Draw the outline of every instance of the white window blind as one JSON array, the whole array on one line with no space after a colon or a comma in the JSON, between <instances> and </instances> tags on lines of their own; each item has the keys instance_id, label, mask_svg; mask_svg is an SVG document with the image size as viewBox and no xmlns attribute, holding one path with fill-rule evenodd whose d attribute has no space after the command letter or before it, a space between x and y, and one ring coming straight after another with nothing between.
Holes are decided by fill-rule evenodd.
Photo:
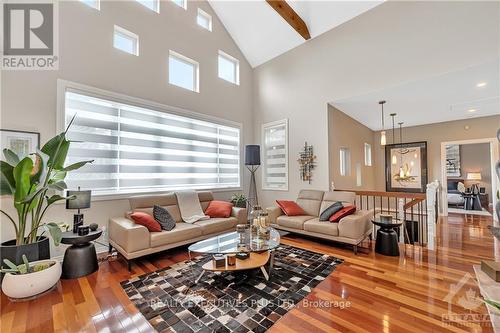
<instances>
[{"instance_id":1,"label":"white window blind","mask_svg":"<svg viewBox=\"0 0 500 333\"><path fill-rule=\"evenodd\" d=\"M272 190L288 190L288 131L287 120L285 119L279 121L266 124L263 125L263 153L263 183L262 185L263 189Z\"/></svg>"},{"instance_id":2,"label":"white window blind","mask_svg":"<svg viewBox=\"0 0 500 333\"><path fill-rule=\"evenodd\" d=\"M176 189L228 188L240 186L240 174L239 161L240 129L237 128L158 111L85 95L78 92L65 91L65 121L67 125L74 115L77 115L68 133L69 139L75 141L71 145L68 155L68 164L83 160L94 159L94 163L70 173L67 178L68 188L74 188L80 186L85 189L92 189L94 194L110 194L161 191Z\"/></svg>"}]
</instances>

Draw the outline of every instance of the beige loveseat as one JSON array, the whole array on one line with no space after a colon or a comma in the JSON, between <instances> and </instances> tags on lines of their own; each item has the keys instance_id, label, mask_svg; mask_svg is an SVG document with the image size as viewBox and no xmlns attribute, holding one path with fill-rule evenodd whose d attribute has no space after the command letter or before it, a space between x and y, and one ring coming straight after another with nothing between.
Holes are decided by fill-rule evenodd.
<instances>
[{"instance_id":1,"label":"beige loveseat","mask_svg":"<svg viewBox=\"0 0 500 333\"><path fill-rule=\"evenodd\" d=\"M353 245L354 252L357 253L357 247L365 238L371 235L373 229L371 221L373 214L373 210L367 211L357 211L353 214L343 218L337 223L332 223L328 221L319 221L319 215L328 207L335 202L338 201L355 204L355 193L351 192L336 191L328 192L313 190L301 190L296 201L298 205L302 207L307 215L295 216L286 216L279 207L266 208L268 213L273 227L287 231Z\"/></svg>"},{"instance_id":2,"label":"beige loveseat","mask_svg":"<svg viewBox=\"0 0 500 333\"><path fill-rule=\"evenodd\" d=\"M233 207L231 216L228 218L212 218L190 224L182 221L175 193L170 194L154 196L143 196L133 197L129 199L131 211L139 211L146 212L152 215L153 206L158 205L167 209L176 222L176 227L170 231L153 232L149 232L147 228L141 225L135 223L129 218L130 212L125 213L124 217L117 217L109 219L109 239L110 251L114 248L127 259L130 271L130 260L146 255L162 251L208 238L220 234L236 230L236 224L246 224L246 209ZM204 191L197 194L204 212L209 204L214 199L211 192Z\"/></svg>"}]
</instances>

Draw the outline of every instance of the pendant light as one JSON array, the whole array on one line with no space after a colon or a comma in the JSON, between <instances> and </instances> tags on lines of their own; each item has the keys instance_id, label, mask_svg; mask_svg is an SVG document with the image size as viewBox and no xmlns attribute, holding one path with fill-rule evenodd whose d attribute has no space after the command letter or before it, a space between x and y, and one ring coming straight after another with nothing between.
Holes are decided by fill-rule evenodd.
<instances>
[{"instance_id":1,"label":"pendant light","mask_svg":"<svg viewBox=\"0 0 500 333\"><path fill-rule=\"evenodd\" d=\"M395 117L397 114L395 113L391 113L390 115L392 119L392 143L395 144ZM397 164L397 156L394 154L392 157L392 164Z\"/></svg>"},{"instance_id":2,"label":"pendant light","mask_svg":"<svg viewBox=\"0 0 500 333\"><path fill-rule=\"evenodd\" d=\"M382 127L380 144L383 146L387 145L386 144L386 133L384 123L384 104L387 102L383 100L381 101L379 101L379 103L381 106L382 113L381 111L382 117Z\"/></svg>"}]
</instances>

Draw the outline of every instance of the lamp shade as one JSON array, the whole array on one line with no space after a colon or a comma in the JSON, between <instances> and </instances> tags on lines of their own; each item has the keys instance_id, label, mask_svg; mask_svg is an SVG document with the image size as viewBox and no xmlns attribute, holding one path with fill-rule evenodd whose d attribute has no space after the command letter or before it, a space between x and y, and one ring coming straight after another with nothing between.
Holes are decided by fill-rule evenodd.
<instances>
[{"instance_id":1,"label":"lamp shade","mask_svg":"<svg viewBox=\"0 0 500 333\"><path fill-rule=\"evenodd\" d=\"M246 145L245 150L245 165L259 165L261 164L260 159L260 146L258 145Z\"/></svg>"},{"instance_id":2,"label":"lamp shade","mask_svg":"<svg viewBox=\"0 0 500 333\"><path fill-rule=\"evenodd\" d=\"M90 190L80 191L82 190L78 190L76 191L67 191L67 196L72 198L66 200L66 209L83 209L90 208L91 202L91 192Z\"/></svg>"},{"instance_id":3,"label":"lamp shade","mask_svg":"<svg viewBox=\"0 0 500 333\"><path fill-rule=\"evenodd\" d=\"M480 172L468 172L467 175L467 180L476 180L480 181L482 179L481 174Z\"/></svg>"}]
</instances>

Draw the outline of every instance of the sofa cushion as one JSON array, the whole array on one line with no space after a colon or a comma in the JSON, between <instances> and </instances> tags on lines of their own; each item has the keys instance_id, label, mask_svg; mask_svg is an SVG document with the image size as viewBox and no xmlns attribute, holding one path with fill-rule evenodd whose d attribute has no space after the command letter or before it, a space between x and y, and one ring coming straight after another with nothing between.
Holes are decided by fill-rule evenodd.
<instances>
[{"instance_id":1,"label":"sofa cushion","mask_svg":"<svg viewBox=\"0 0 500 333\"><path fill-rule=\"evenodd\" d=\"M306 221L314 218L314 216L305 215L297 216L290 216L282 215L277 218L277 224L284 227L293 228L302 230L304 222Z\"/></svg>"},{"instance_id":2,"label":"sofa cushion","mask_svg":"<svg viewBox=\"0 0 500 333\"><path fill-rule=\"evenodd\" d=\"M135 212L130 215L130 216L135 223L145 226L150 232L159 232L161 231L161 227L159 223L154 219L154 217L144 212Z\"/></svg>"},{"instance_id":3,"label":"sofa cushion","mask_svg":"<svg viewBox=\"0 0 500 333\"><path fill-rule=\"evenodd\" d=\"M335 202L340 202L344 204L345 205L352 205L355 203L356 195L354 192L342 191L332 191L328 192L325 192L323 197L320 210L323 211Z\"/></svg>"},{"instance_id":4,"label":"sofa cushion","mask_svg":"<svg viewBox=\"0 0 500 333\"><path fill-rule=\"evenodd\" d=\"M276 200L276 202L283 212L288 216L293 216L306 215L305 211L295 202L294 201L282 200Z\"/></svg>"},{"instance_id":5,"label":"sofa cushion","mask_svg":"<svg viewBox=\"0 0 500 333\"><path fill-rule=\"evenodd\" d=\"M176 224L176 226L173 230L169 231L164 231L156 233L151 233L150 237L151 247L157 247L175 243L198 237L202 235L202 228L198 226L191 224L181 222Z\"/></svg>"},{"instance_id":6,"label":"sofa cushion","mask_svg":"<svg viewBox=\"0 0 500 333\"><path fill-rule=\"evenodd\" d=\"M203 235L205 235L220 232L227 230L234 230L238 223L238 219L234 217L230 217L228 218L211 218L207 220L198 221L194 223L196 225L200 227Z\"/></svg>"},{"instance_id":7,"label":"sofa cushion","mask_svg":"<svg viewBox=\"0 0 500 333\"><path fill-rule=\"evenodd\" d=\"M156 221L160 224L162 230L170 231L171 230L176 226L176 222L170 214L167 209L157 205L156 204L153 208L153 216Z\"/></svg>"},{"instance_id":8,"label":"sofa cushion","mask_svg":"<svg viewBox=\"0 0 500 333\"><path fill-rule=\"evenodd\" d=\"M340 202L336 202L334 203L322 211L321 212L319 219L321 221L328 221L331 216L336 213L344 207L342 203Z\"/></svg>"},{"instance_id":9,"label":"sofa cushion","mask_svg":"<svg viewBox=\"0 0 500 333\"><path fill-rule=\"evenodd\" d=\"M340 221L343 217L354 214L356 211L356 207L352 205L348 205L350 206L346 206L331 216L329 219L330 222L336 222Z\"/></svg>"},{"instance_id":10,"label":"sofa cushion","mask_svg":"<svg viewBox=\"0 0 500 333\"><path fill-rule=\"evenodd\" d=\"M209 203L209 204L206 210L205 209L205 214L211 217L212 218L227 218L231 216L231 213L233 205L232 203L223 201L214 200Z\"/></svg>"},{"instance_id":11,"label":"sofa cushion","mask_svg":"<svg viewBox=\"0 0 500 333\"><path fill-rule=\"evenodd\" d=\"M337 223L330 223L318 220L320 219L318 218L314 218L304 223L303 227L305 231L313 232L333 236L339 236L338 225Z\"/></svg>"},{"instance_id":12,"label":"sofa cushion","mask_svg":"<svg viewBox=\"0 0 500 333\"><path fill-rule=\"evenodd\" d=\"M324 192L316 190L301 190L296 201L298 205L304 209L306 215L315 216L319 216L320 211L320 207Z\"/></svg>"}]
</instances>

